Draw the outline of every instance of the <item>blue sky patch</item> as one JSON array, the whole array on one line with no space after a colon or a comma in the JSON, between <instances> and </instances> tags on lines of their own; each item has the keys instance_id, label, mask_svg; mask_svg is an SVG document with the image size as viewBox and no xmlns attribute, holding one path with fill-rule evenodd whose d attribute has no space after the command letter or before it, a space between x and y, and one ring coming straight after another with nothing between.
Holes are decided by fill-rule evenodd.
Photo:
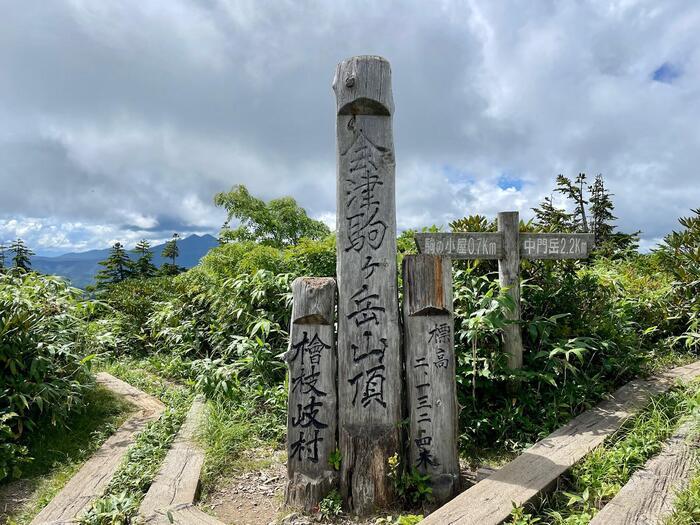
<instances>
[{"instance_id":1,"label":"blue sky patch","mask_svg":"<svg viewBox=\"0 0 700 525\"><path fill-rule=\"evenodd\" d=\"M518 191L522 189L524 181L516 176L511 175L507 174L502 174L499 178L497 183L500 188L504 190L511 188L513 188Z\"/></svg>"},{"instance_id":2,"label":"blue sky patch","mask_svg":"<svg viewBox=\"0 0 700 525\"><path fill-rule=\"evenodd\" d=\"M668 62L665 62L654 71L651 78L655 81L664 83L671 84L674 80L682 75L682 71L679 67Z\"/></svg>"},{"instance_id":3,"label":"blue sky patch","mask_svg":"<svg viewBox=\"0 0 700 525\"><path fill-rule=\"evenodd\" d=\"M449 164L444 164L441 168L446 177L449 182L453 184L458 183L467 183L472 184L475 182L475 178L467 172L459 169Z\"/></svg>"}]
</instances>

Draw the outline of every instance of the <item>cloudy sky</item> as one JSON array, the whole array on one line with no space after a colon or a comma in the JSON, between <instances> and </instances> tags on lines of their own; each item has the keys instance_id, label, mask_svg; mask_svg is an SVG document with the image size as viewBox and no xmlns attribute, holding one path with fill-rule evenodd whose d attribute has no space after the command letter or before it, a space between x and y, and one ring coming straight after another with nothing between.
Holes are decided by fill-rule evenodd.
<instances>
[{"instance_id":1,"label":"cloudy sky","mask_svg":"<svg viewBox=\"0 0 700 525\"><path fill-rule=\"evenodd\" d=\"M0 20L0 241L22 236L40 254L104 247L117 240L131 244L140 237L158 240L179 234L217 232L225 215L211 203L214 194L240 182L265 199L291 194L314 216L333 224L335 211L334 97L330 86L336 62L353 54L380 54L393 64L398 222L400 228L440 224L468 214L518 209L526 219L542 197L550 194L555 174L602 173L613 191L621 230L643 230L644 247L652 244L700 202L700 4L695 0L587 2L526 1L274 2L223 0L27 0L5 2Z\"/></svg>"}]
</instances>

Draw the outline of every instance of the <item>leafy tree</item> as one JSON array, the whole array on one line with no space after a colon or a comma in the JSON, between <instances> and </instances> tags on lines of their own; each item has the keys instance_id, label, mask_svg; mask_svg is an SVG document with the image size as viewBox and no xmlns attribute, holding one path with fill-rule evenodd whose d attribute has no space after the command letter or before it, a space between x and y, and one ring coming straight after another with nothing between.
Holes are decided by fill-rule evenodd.
<instances>
[{"instance_id":1,"label":"leafy tree","mask_svg":"<svg viewBox=\"0 0 700 525\"><path fill-rule=\"evenodd\" d=\"M680 218L679 222L684 228L679 231L674 231L667 235L656 253L662 263L668 272L674 276L674 290L676 298L676 315L687 322L687 331L683 336L686 346L693 348L700 348L700 209L693 209L693 216Z\"/></svg>"},{"instance_id":2,"label":"leafy tree","mask_svg":"<svg viewBox=\"0 0 700 525\"><path fill-rule=\"evenodd\" d=\"M320 240L326 237L330 232L329 228L322 222L310 218L302 207L290 196L272 200L267 203L251 195L245 186L239 185L233 187L231 191L217 194L214 201L216 205L226 209L228 216L220 233L221 242L234 241L252 241L280 248L297 244L301 238L309 238L315 240ZM236 229L230 229L230 224L234 219L238 219L239 225Z\"/></svg>"},{"instance_id":3,"label":"leafy tree","mask_svg":"<svg viewBox=\"0 0 700 525\"><path fill-rule=\"evenodd\" d=\"M98 263L105 268L96 273L97 288L104 288L109 285L121 282L125 280L133 275L132 268L132 263L126 251L120 242L116 242L110 250L110 254L106 260Z\"/></svg>"},{"instance_id":4,"label":"leafy tree","mask_svg":"<svg viewBox=\"0 0 700 525\"><path fill-rule=\"evenodd\" d=\"M586 173L580 173L573 182L568 178L561 174L558 175L556 180L557 184L555 191L561 193L570 199L574 201L575 205L574 211L572 215L572 222L575 229L585 232L589 232L589 227L586 214L586 205L589 202L585 200L584 188L586 183Z\"/></svg>"},{"instance_id":5,"label":"leafy tree","mask_svg":"<svg viewBox=\"0 0 700 525\"><path fill-rule=\"evenodd\" d=\"M36 254L28 248L22 239L19 238L14 241L10 247L10 251L14 253L12 260L15 267L28 272L31 268L31 257Z\"/></svg>"},{"instance_id":6,"label":"leafy tree","mask_svg":"<svg viewBox=\"0 0 700 525\"><path fill-rule=\"evenodd\" d=\"M137 243L133 252L139 255L139 257L133 264L132 268L135 276L143 278L149 278L155 276L157 272L157 268L152 262L153 257L154 255L150 248L150 243L146 239L142 239Z\"/></svg>"}]
</instances>

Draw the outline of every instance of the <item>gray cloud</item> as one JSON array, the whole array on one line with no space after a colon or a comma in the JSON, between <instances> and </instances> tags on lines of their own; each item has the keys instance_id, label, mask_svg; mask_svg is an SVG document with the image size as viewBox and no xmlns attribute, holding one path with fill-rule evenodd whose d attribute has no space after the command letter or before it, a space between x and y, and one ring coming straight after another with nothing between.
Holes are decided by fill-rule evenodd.
<instances>
[{"instance_id":1,"label":"gray cloud","mask_svg":"<svg viewBox=\"0 0 700 525\"><path fill-rule=\"evenodd\" d=\"M502 209L519 209L524 214L550 191L555 174L603 173L615 195L622 229L643 231L648 244L675 226L675 219L700 203L696 171L700 158L700 7L694 2L446 2L273 2L209 0L44 2L35 0L7 7L0 23L0 240L22 234L41 251L102 246L115 239L131 241L141 235L166 238L169 231L216 231L224 215L211 204L213 194L240 182L265 199L291 194L315 215L331 222L335 210L334 103L330 83L336 62L353 54L380 54L391 60L394 76L398 222L402 228L444 222L469 213L493 214ZM520 190L498 188L502 174L525 182ZM655 72L665 64L670 73L654 81Z\"/></svg>"}]
</instances>

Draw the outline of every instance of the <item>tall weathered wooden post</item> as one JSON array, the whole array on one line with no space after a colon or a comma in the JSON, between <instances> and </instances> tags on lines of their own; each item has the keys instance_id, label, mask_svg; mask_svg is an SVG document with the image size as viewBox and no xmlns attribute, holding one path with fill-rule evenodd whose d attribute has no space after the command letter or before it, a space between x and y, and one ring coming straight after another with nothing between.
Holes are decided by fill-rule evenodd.
<instances>
[{"instance_id":1,"label":"tall weathered wooden post","mask_svg":"<svg viewBox=\"0 0 700 525\"><path fill-rule=\"evenodd\" d=\"M460 471L457 444L457 410L453 320L452 270L451 259L433 255L407 255L404 259L402 268L404 288L403 304L404 340L408 405L410 422L409 457L410 465L423 474L429 474L435 505L443 504L455 496L459 488Z\"/></svg>"},{"instance_id":2,"label":"tall weathered wooden post","mask_svg":"<svg viewBox=\"0 0 700 525\"><path fill-rule=\"evenodd\" d=\"M338 356L339 444L342 457L341 492L350 509L359 514L371 512L373 508L386 506L393 498L387 459L400 450L401 369L396 266L395 165L392 126L393 106L390 65L385 59L375 56L358 56L343 61L337 67L333 84L337 102L337 270L339 295L338 310Z\"/></svg>"},{"instance_id":3,"label":"tall weathered wooden post","mask_svg":"<svg viewBox=\"0 0 700 525\"><path fill-rule=\"evenodd\" d=\"M293 301L289 348L285 355L289 370L288 431L287 447L288 457L288 483L286 491L286 505L294 507L300 507L309 511L320 502L337 483L338 474L329 463L330 455L336 450L337 406L336 374L337 360L334 337L334 317L336 286L333 278L298 278L292 283Z\"/></svg>"},{"instance_id":4,"label":"tall weathered wooden post","mask_svg":"<svg viewBox=\"0 0 700 525\"><path fill-rule=\"evenodd\" d=\"M521 368L523 361L523 348L521 328L519 322L521 318L520 291L520 250L519 227L519 212L499 212L497 218L498 231L502 234L503 255L498 261L499 276L500 286L508 289L508 295L514 300L514 308L508 311L506 315L513 323L506 326L503 332L504 348L508 356L508 366L513 369Z\"/></svg>"}]
</instances>

